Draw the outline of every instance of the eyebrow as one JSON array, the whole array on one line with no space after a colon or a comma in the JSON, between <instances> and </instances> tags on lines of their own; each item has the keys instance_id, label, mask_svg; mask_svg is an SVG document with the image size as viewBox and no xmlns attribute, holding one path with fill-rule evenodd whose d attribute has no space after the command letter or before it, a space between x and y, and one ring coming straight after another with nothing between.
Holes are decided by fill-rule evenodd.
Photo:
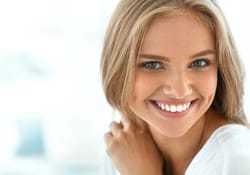
<instances>
[{"instance_id":1,"label":"eyebrow","mask_svg":"<svg viewBox=\"0 0 250 175\"><path fill-rule=\"evenodd\" d=\"M216 51L214 50L208 49L210 50L205 50L197 53L189 57L192 59L199 57L200 57L212 54L216 54Z\"/></svg>"},{"instance_id":2,"label":"eyebrow","mask_svg":"<svg viewBox=\"0 0 250 175\"><path fill-rule=\"evenodd\" d=\"M169 61L169 58L164 56L157 55L151 54L140 54L139 57L142 58L153 59L158 60L162 60ZM188 57L191 59L194 59L195 58L204 56L212 54L216 54L216 51L211 49L207 49L209 50L205 50L194 54Z\"/></svg>"}]
</instances>

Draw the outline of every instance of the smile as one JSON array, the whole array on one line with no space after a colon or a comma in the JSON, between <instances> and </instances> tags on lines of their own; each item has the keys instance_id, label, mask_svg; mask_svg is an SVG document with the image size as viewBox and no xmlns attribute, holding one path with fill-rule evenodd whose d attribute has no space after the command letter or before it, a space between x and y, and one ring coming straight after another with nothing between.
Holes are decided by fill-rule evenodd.
<instances>
[{"instance_id":1,"label":"smile","mask_svg":"<svg viewBox=\"0 0 250 175\"><path fill-rule=\"evenodd\" d=\"M176 105L172 104L166 104L155 101L154 102L161 110L174 113L181 112L183 112L189 109L191 104L191 102L190 102L183 104Z\"/></svg>"}]
</instances>

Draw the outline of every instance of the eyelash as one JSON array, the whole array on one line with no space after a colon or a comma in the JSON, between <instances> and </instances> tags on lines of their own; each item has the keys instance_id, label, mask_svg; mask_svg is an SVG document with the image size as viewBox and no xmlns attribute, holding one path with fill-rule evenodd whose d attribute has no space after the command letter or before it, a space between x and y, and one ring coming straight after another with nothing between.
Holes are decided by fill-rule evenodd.
<instances>
[{"instance_id":1,"label":"eyelash","mask_svg":"<svg viewBox=\"0 0 250 175\"><path fill-rule=\"evenodd\" d=\"M211 61L207 59L196 59L198 60L194 60L189 66L189 68L195 68L199 69L209 66L211 63Z\"/></svg>"},{"instance_id":2,"label":"eyelash","mask_svg":"<svg viewBox=\"0 0 250 175\"><path fill-rule=\"evenodd\" d=\"M142 63L141 62L140 67L142 67L148 70L157 70L164 69L164 67L163 63L162 63L158 61L150 61L146 62ZM199 59L192 61L190 65L189 64L188 68L194 68L199 69L209 66L211 63L212 62L208 59L200 58L202 59Z\"/></svg>"},{"instance_id":3,"label":"eyelash","mask_svg":"<svg viewBox=\"0 0 250 175\"><path fill-rule=\"evenodd\" d=\"M161 62L157 61L150 61L142 63L141 62L141 67L142 67L149 70L154 70L163 69L163 66Z\"/></svg>"}]
</instances>

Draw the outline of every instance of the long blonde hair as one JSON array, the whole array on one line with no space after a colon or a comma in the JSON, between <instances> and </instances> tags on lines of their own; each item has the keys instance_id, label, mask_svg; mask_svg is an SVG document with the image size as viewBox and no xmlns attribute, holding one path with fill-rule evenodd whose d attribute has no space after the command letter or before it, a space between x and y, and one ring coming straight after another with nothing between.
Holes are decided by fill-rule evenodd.
<instances>
[{"instance_id":1,"label":"long blonde hair","mask_svg":"<svg viewBox=\"0 0 250 175\"><path fill-rule=\"evenodd\" d=\"M128 100L132 91L134 80L137 56L140 51L146 31L155 16L162 15L175 15L181 10L185 10L197 16L203 24L207 25L213 34L215 40L218 65L218 82L216 94L212 105L215 109L223 114L227 118L234 123L247 124L243 108L243 87L244 73L237 50L234 43L233 38L225 18L220 8L215 1L211 0L121 0L114 12L107 30L103 45L103 49L101 57L101 61L102 81L105 94L108 101L113 107L121 112L136 118L132 111L129 109Z\"/></svg>"}]
</instances>

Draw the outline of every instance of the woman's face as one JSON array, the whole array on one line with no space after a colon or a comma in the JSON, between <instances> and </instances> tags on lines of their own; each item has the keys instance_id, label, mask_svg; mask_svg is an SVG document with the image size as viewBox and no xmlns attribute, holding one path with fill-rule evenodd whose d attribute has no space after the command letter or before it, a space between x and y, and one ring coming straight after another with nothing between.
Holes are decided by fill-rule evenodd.
<instances>
[{"instance_id":1,"label":"woman's face","mask_svg":"<svg viewBox=\"0 0 250 175\"><path fill-rule=\"evenodd\" d=\"M212 35L208 28L192 15L187 13L169 17L163 16L155 18L151 24L145 36L145 39L140 53L138 59L132 95L129 101L130 107L134 113L148 124L151 129L169 137L178 137L183 135L201 118L211 105L215 95L217 83L217 62L216 60L214 40Z\"/></svg>"}]
</instances>

